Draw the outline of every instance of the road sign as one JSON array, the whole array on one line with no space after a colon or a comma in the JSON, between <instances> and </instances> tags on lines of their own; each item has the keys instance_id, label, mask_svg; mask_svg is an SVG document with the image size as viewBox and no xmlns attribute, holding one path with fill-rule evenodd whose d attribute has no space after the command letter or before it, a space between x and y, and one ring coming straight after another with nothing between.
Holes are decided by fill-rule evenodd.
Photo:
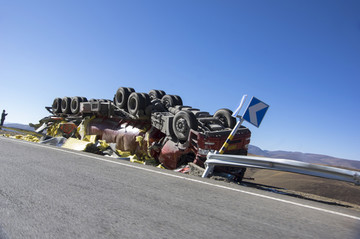
<instances>
[{"instance_id":1,"label":"road sign","mask_svg":"<svg viewBox=\"0 0 360 239\"><path fill-rule=\"evenodd\" d=\"M247 121L257 127L259 127L259 126L265 115L269 107L267 104L254 97L253 96L244 114L243 119Z\"/></svg>"}]
</instances>

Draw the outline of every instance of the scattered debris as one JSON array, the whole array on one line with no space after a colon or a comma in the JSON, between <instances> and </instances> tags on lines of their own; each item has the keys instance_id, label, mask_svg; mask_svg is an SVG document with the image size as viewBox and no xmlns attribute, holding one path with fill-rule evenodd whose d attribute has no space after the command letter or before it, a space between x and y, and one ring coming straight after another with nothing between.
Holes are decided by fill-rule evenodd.
<instances>
[{"instance_id":1,"label":"scattered debris","mask_svg":"<svg viewBox=\"0 0 360 239\"><path fill-rule=\"evenodd\" d=\"M4 136L11 138L14 138L28 141L33 142L40 142L40 139L38 137L31 135L15 135L5 134Z\"/></svg>"}]
</instances>

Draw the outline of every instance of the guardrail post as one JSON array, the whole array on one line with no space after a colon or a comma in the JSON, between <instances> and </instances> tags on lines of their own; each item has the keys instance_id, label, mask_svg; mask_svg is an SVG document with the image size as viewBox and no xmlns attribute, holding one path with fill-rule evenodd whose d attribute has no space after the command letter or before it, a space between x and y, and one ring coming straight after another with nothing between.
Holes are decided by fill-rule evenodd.
<instances>
[{"instance_id":1,"label":"guardrail post","mask_svg":"<svg viewBox=\"0 0 360 239\"><path fill-rule=\"evenodd\" d=\"M214 169L214 165L209 165L205 163L206 167L204 173L202 175L203 178L205 178L212 174L212 173Z\"/></svg>"},{"instance_id":2,"label":"guardrail post","mask_svg":"<svg viewBox=\"0 0 360 239\"><path fill-rule=\"evenodd\" d=\"M360 173L356 173L354 176L354 180L356 185L360 185Z\"/></svg>"}]
</instances>

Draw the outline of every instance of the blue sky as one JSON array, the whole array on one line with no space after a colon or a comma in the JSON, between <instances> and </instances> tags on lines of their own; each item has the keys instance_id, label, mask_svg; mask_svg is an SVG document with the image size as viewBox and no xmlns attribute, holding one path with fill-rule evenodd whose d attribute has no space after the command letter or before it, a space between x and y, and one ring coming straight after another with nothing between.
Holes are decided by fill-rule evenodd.
<instances>
[{"instance_id":1,"label":"blue sky","mask_svg":"<svg viewBox=\"0 0 360 239\"><path fill-rule=\"evenodd\" d=\"M85 96L89 98L112 98L117 88L123 86L132 87L139 92L147 92L152 89L161 89L170 94L180 95L185 104L213 113L218 109L226 107L235 110L244 94L256 97L271 105L259 129L245 122L252 132L252 144L268 150L285 150L324 154L351 159L360 160L359 92L360 74L360 2L356 0L294 1L215 1L211 0L173 1L166 0L100 1L37 1L0 0L0 110L5 109L9 114L5 122L34 123L48 114L44 107L50 106L55 97L74 96Z\"/></svg>"}]
</instances>

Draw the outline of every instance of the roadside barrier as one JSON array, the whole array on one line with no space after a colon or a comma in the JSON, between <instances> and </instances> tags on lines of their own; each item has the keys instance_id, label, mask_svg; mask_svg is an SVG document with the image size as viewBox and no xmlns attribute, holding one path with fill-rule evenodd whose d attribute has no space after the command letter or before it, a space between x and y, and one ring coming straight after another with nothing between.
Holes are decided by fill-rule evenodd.
<instances>
[{"instance_id":1,"label":"roadside barrier","mask_svg":"<svg viewBox=\"0 0 360 239\"><path fill-rule=\"evenodd\" d=\"M205 162L206 169L201 177L209 177L212 173L215 166L221 166L244 167L275 170L282 171L297 173L343 181L354 183L356 185L360 185L360 172L328 166L319 165L292 160L262 157L239 155L217 154L213 153L209 153Z\"/></svg>"}]
</instances>

